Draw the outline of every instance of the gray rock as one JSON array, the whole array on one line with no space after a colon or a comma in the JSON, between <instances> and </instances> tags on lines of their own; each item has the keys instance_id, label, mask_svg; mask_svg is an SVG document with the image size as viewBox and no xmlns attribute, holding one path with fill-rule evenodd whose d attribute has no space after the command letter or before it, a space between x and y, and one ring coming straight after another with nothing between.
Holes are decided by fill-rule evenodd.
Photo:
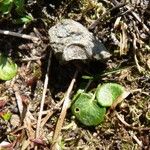
<instances>
[{"instance_id":1,"label":"gray rock","mask_svg":"<svg viewBox=\"0 0 150 150\"><path fill-rule=\"evenodd\" d=\"M95 38L92 33L87 30L83 25L73 20L69 19L65 19L58 23L54 26L49 29L49 35L51 47L53 48L54 52L54 53L59 60L60 62L64 62L72 60L95 60L93 59L100 60L111 57L110 56L110 53L106 50L105 46L101 43L101 41Z\"/></svg>"}]
</instances>

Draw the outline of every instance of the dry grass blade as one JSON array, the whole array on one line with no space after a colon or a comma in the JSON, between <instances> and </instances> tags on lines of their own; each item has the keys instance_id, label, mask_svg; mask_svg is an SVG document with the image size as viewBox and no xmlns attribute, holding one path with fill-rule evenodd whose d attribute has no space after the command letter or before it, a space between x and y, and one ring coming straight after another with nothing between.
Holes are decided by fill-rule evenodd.
<instances>
[{"instance_id":1,"label":"dry grass blade","mask_svg":"<svg viewBox=\"0 0 150 150\"><path fill-rule=\"evenodd\" d=\"M44 105L46 92L47 91L48 81L49 67L50 69L51 59L52 53L50 50L49 58L48 59L47 72L45 76L44 86L42 98L41 102L40 109L38 117L37 125L36 132L36 138L39 138L40 131L41 123L42 114Z\"/></svg>"},{"instance_id":2,"label":"dry grass blade","mask_svg":"<svg viewBox=\"0 0 150 150\"><path fill-rule=\"evenodd\" d=\"M134 54L134 57L135 63L140 74L143 70L144 72L144 68L143 68L139 65L136 53L137 48L138 50L137 45L137 39L135 34L133 33L132 32L133 40L133 48L134 52L133 50Z\"/></svg>"},{"instance_id":3,"label":"dry grass blade","mask_svg":"<svg viewBox=\"0 0 150 150\"><path fill-rule=\"evenodd\" d=\"M76 77L78 73L77 69L72 80L69 87L68 88L68 89L65 96L63 106L59 117L56 125L55 131L53 137L53 141L51 146L51 150L56 150L57 145L57 141L61 130L62 128L63 123L67 112L68 107L69 109L70 103L70 94L73 88L74 84L76 80Z\"/></svg>"},{"instance_id":4,"label":"dry grass blade","mask_svg":"<svg viewBox=\"0 0 150 150\"><path fill-rule=\"evenodd\" d=\"M26 131L27 134L29 139L33 139L35 136L35 132L33 128L33 124L35 121L35 119L32 115L29 110L29 107L28 107L26 115L24 119L24 125L23 126L25 127Z\"/></svg>"},{"instance_id":5,"label":"dry grass blade","mask_svg":"<svg viewBox=\"0 0 150 150\"><path fill-rule=\"evenodd\" d=\"M113 110L115 109L118 104L130 94L131 93L126 91L122 93L113 103L110 109Z\"/></svg>"},{"instance_id":6,"label":"dry grass blade","mask_svg":"<svg viewBox=\"0 0 150 150\"><path fill-rule=\"evenodd\" d=\"M15 91L15 94L16 98L19 111L20 115L21 119L22 118L23 108L22 98L21 97L19 91Z\"/></svg>"},{"instance_id":7,"label":"dry grass blade","mask_svg":"<svg viewBox=\"0 0 150 150\"><path fill-rule=\"evenodd\" d=\"M44 118L42 119L41 126L42 127L45 125L48 120L53 114L57 109L58 111L58 107L59 109L62 104L63 104L64 100L63 98L60 102L58 102L54 108L54 110L49 110Z\"/></svg>"},{"instance_id":8,"label":"dry grass blade","mask_svg":"<svg viewBox=\"0 0 150 150\"><path fill-rule=\"evenodd\" d=\"M128 45L126 44L128 44L128 40L126 31L127 29L127 25L124 23L122 23L121 26L122 34L120 34L120 55L127 54L128 49Z\"/></svg>"}]
</instances>

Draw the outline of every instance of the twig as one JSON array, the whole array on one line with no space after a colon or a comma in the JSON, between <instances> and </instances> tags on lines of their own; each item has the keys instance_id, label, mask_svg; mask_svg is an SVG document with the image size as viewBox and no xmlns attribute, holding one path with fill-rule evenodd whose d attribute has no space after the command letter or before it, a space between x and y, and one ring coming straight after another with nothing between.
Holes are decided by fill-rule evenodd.
<instances>
[{"instance_id":1,"label":"twig","mask_svg":"<svg viewBox=\"0 0 150 150\"><path fill-rule=\"evenodd\" d=\"M122 124L129 128L134 129L132 130L136 130L143 131L141 130L145 131L149 131L150 129L150 128L147 128L135 127L127 123L115 110L115 114Z\"/></svg>"},{"instance_id":2,"label":"twig","mask_svg":"<svg viewBox=\"0 0 150 150\"><path fill-rule=\"evenodd\" d=\"M133 33L132 32L133 38L133 48L134 52L133 50L134 53L134 57L135 63L139 72L141 73L143 70L143 68L139 65L136 53L137 47L136 43L137 39L135 34Z\"/></svg>"},{"instance_id":3,"label":"twig","mask_svg":"<svg viewBox=\"0 0 150 150\"><path fill-rule=\"evenodd\" d=\"M134 66L129 66L121 68L117 68L109 71L110 70L106 71L99 76L103 76L101 77L106 76L112 74L118 73L124 70L130 69L136 65L132 65Z\"/></svg>"},{"instance_id":4,"label":"twig","mask_svg":"<svg viewBox=\"0 0 150 150\"><path fill-rule=\"evenodd\" d=\"M20 116L22 119L23 107L22 99L19 92L17 91L15 91L15 94L16 98L19 111L20 115Z\"/></svg>"},{"instance_id":5,"label":"twig","mask_svg":"<svg viewBox=\"0 0 150 150\"><path fill-rule=\"evenodd\" d=\"M17 86L14 86L15 95L17 103L18 108L20 115L20 121L22 125L25 118L27 111L27 104L26 106L24 102L23 104L23 98L21 96Z\"/></svg>"},{"instance_id":6,"label":"twig","mask_svg":"<svg viewBox=\"0 0 150 150\"><path fill-rule=\"evenodd\" d=\"M129 132L129 133L131 136L137 143L140 147L143 147L142 140L141 142L133 132Z\"/></svg>"},{"instance_id":7,"label":"twig","mask_svg":"<svg viewBox=\"0 0 150 150\"><path fill-rule=\"evenodd\" d=\"M70 94L73 88L74 84L76 80L76 77L78 73L77 69L72 80L69 86L65 96L64 101L61 112L56 125L55 131L53 137L52 145L51 146L51 150L56 150L57 142L59 135L61 131L62 127L67 111L67 110L69 107L71 102L70 98Z\"/></svg>"},{"instance_id":8,"label":"twig","mask_svg":"<svg viewBox=\"0 0 150 150\"><path fill-rule=\"evenodd\" d=\"M88 91L87 90L91 84L92 82L92 80L89 80L84 90L84 91Z\"/></svg>"},{"instance_id":9,"label":"twig","mask_svg":"<svg viewBox=\"0 0 150 150\"><path fill-rule=\"evenodd\" d=\"M139 16L133 11L131 11L132 16L140 23L141 23L141 24L147 33L150 35L150 31L148 27L144 24ZM125 7L129 10L133 9L132 8L126 5Z\"/></svg>"},{"instance_id":10,"label":"twig","mask_svg":"<svg viewBox=\"0 0 150 150\"><path fill-rule=\"evenodd\" d=\"M55 112L59 109L57 108L61 108L59 107L63 104L64 100L63 98L62 100L55 105L53 110L48 111L47 115L42 119L41 126L42 127L45 125L48 120L53 114Z\"/></svg>"},{"instance_id":11,"label":"twig","mask_svg":"<svg viewBox=\"0 0 150 150\"><path fill-rule=\"evenodd\" d=\"M32 57L28 58L24 58L20 61L34 61L39 60L43 58L44 58L44 56L36 57L37 56L34 57L30 58Z\"/></svg>"},{"instance_id":12,"label":"twig","mask_svg":"<svg viewBox=\"0 0 150 150\"><path fill-rule=\"evenodd\" d=\"M9 35L21 38L31 40L34 42L40 41L38 40L40 39L34 36L23 34L18 33L6 30L0 30L0 34Z\"/></svg>"},{"instance_id":13,"label":"twig","mask_svg":"<svg viewBox=\"0 0 150 150\"><path fill-rule=\"evenodd\" d=\"M46 92L47 91L48 81L49 67L50 69L51 59L52 54L51 50L49 56L48 60L47 71L45 77L44 86L42 98L41 102L40 109L37 122L36 134L36 138L39 138L39 135L41 124L42 113L44 105Z\"/></svg>"},{"instance_id":14,"label":"twig","mask_svg":"<svg viewBox=\"0 0 150 150\"><path fill-rule=\"evenodd\" d=\"M106 11L106 13L104 13L101 17L96 20L90 25L88 29L90 30L94 29L98 24L99 26L99 24L102 19L103 18L110 13L110 12L116 10L114 9L118 9L125 6L126 5L128 4L126 3L121 3L117 4L117 6L115 6L112 8Z\"/></svg>"}]
</instances>

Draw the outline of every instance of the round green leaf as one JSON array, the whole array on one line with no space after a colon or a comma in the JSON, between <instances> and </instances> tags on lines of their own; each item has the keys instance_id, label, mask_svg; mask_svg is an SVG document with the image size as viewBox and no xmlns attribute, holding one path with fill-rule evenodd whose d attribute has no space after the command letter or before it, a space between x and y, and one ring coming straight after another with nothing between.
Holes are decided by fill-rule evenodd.
<instances>
[{"instance_id":1,"label":"round green leaf","mask_svg":"<svg viewBox=\"0 0 150 150\"><path fill-rule=\"evenodd\" d=\"M98 86L96 93L96 98L99 104L104 107L108 107L112 105L115 100L125 91L123 86L120 85L115 83L107 83L105 84L101 85L103 86Z\"/></svg>"},{"instance_id":2,"label":"round green leaf","mask_svg":"<svg viewBox=\"0 0 150 150\"><path fill-rule=\"evenodd\" d=\"M5 56L1 55L0 56L0 79L3 80L11 80L15 75L16 77L17 71L17 65L9 58Z\"/></svg>"},{"instance_id":3,"label":"round green leaf","mask_svg":"<svg viewBox=\"0 0 150 150\"><path fill-rule=\"evenodd\" d=\"M96 100L93 100L93 95L86 93L81 93L78 97L74 102L75 103L73 103L71 108L72 112L77 119L82 123L87 126L95 126L101 123L104 119L105 114L106 112L106 108L102 107L97 104Z\"/></svg>"}]
</instances>

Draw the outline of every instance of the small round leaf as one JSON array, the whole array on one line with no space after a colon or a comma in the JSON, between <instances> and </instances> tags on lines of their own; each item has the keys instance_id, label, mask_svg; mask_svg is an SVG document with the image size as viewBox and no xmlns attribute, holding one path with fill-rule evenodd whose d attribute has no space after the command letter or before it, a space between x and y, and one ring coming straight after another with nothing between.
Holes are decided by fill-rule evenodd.
<instances>
[{"instance_id":1,"label":"small round leaf","mask_svg":"<svg viewBox=\"0 0 150 150\"><path fill-rule=\"evenodd\" d=\"M11 80L17 73L17 65L9 58L5 56L1 55L0 56L0 80Z\"/></svg>"},{"instance_id":2,"label":"small round leaf","mask_svg":"<svg viewBox=\"0 0 150 150\"><path fill-rule=\"evenodd\" d=\"M82 93L76 100L72 105L71 109L72 111L72 112L77 119L82 123L87 126L95 126L101 123L104 119L105 114L106 112L106 108L102 107L97 104L96 100L93 100L93 95L86 93Z\"/></svg>"},{"instance_id":3,"label":"small round leaf","mask_svg":"<svg viewBox=\"0 0 150 150\"><path fill-rule=\"evenodd\" d=\"M117 98L125 91L123 86L120 85L115 83L108 83L104 84L102 86L98 86L96 93L96 98L99 104L104 107L110 107Z\"/></svg>"}]
</instances>

